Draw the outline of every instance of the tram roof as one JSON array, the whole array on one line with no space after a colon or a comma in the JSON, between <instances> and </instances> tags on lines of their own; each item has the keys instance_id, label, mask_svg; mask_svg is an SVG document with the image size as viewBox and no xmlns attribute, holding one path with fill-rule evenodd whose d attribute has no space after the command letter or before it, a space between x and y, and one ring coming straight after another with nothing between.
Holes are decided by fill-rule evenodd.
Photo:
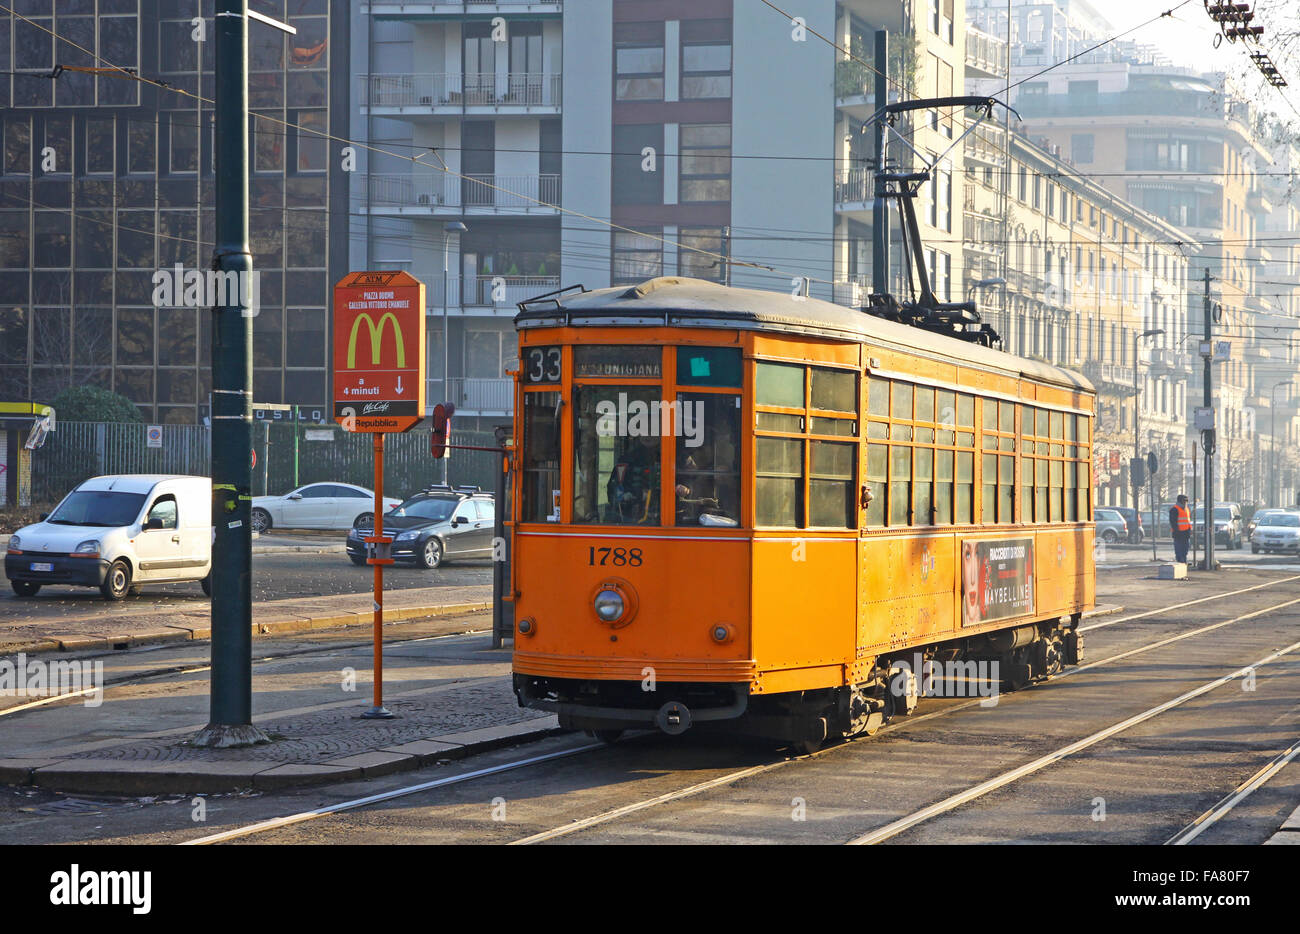
<instances>
[{"instance_id":1,"label":"tram roof","mask_svg":"<svg viewBox=\"0 0 1300 934\"><path fill-rule=\"evenodd\" d=\"M1030 379L1094 392L1092 382L1076 372L898 323L812 297L798 299L789 293L730 287L700 279L683 277L656 277L637 285L570 293L524 303L515 319L517 327L566 326L660 326L735 328L854 340L891 346L901 350L960 361Z\"/></svg>"}]
</instances>

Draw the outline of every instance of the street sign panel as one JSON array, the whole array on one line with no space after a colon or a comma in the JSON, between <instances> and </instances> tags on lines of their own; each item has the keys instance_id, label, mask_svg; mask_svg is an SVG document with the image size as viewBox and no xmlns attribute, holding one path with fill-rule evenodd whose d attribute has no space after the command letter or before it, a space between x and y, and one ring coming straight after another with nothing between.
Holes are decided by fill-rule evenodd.
<instances>
[{"instance_id":1,"label":"street sign panel","mask_svg":"<svg viewBox=\"0 0 1300 934\"><path fill-rule=\"evenodd\" d=\"M162 448L162 426L158 425L148 425L146 431L146 443L148 448Z\"/></svg>"},{"instance_id":2,"label":"street sign panel","mask_svg":"<svg viewBox=\"0 0 1300 934\"><path fill-rule=\"evenodd\" d=\"M334 295L334 420L353 432L406 432L424 418L426 338L425 327L425 286L403 270L352 272L336 285Z\"/></svg>"}]
</instances>

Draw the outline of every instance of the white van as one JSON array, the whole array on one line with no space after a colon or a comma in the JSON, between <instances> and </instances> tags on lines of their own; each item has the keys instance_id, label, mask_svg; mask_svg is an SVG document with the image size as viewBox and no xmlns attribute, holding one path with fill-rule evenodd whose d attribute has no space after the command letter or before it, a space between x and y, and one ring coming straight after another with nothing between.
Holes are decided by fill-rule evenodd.
<instances>
[{"instance_id":1,"label":"white van","mask_svg":"<svg viewBox=\"0 0 1300 934\"><path fill-rule=\"evenodd\" d=\"M47 583L98 587L107 599L118 600L138 590L141 584L199 581L205 594L211 595L211 480L201 477L154 475L97 476L80 484L38 523L21 528L9 540L4 570L16 595L32 597Z\"/></svg>"}]
</instances>

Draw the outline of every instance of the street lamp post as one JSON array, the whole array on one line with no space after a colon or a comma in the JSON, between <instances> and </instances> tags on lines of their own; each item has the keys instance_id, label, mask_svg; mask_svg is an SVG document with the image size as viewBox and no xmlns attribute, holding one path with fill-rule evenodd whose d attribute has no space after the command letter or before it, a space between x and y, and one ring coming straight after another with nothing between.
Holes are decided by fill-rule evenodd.
<instances>
[{"instance_id":1,"label":"street lamp post","mask_svg":"<svg viewBox=\"0 0 1300 934\"><path fill-rule=\"evenodd\" d=\"M1138 345L1139 340L1149 337L1161 335L1166 333L1164 329L1150 329L1139 334L1134 331L1133 342L1133 385L1134 407L1134 462L1141 458L1140 447L1140 399ZM1131 466L1130 471L1130 478L1133 489L1133 499L1135 523L1140 520L1140 488ZM1153 526L1157 523L1153 507Z\"/></svg>"},{"instance_id":2,"label":"street lamp post","mask_svg":"<svg viewBox=\"0 0 1300 934\"><path fill-rule=\"evenodd\" d=\"M1277 493L1276 489L1277 477L1277 443L1275 427L1276 423L1276 390L1283 387L1290 387L1294 385L1293 381L1289 380L1274 385L1270 391L1270 438L1272 455L1269 485L1270 489L1270 504L1277 505Z\"/></svg>"},{"instance_id":3,"label":"street lamp post","mask_svg":"<svg viewBox=\"0 0 1300 934\"><path fill-rule=\"evenodd\" d=\"M467 227L463 222L455 221L444 224L444 295L442 320L443 374L443 402L450 401L449 360L449 242L452 233L463 234L467 231ZM442 459L442 481L444 485L448 482L448 469L447 456ZM463 290L466 284L461 281L461 304L463 304Z\"/></svg>"}]
</instances>

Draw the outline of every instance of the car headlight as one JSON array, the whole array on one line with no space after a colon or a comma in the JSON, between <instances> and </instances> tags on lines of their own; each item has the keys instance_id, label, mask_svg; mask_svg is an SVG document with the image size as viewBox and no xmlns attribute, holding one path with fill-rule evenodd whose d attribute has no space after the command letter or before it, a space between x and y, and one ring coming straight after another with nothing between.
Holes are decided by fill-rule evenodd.
<instances>
[{"instance_id":1,"label":"car headlight","mask_svg":"<svg viewBox=\"0 0 1300 934\"><path fill-rule=\"evenodd\" d=\"M21 540L19 536L15 534L10 537L8 545L8 550L13 551L17 551L21 550Z\"/></svg>"},{"instance_id":2,"label":"car headlight","mask_svg":"<svg viewBox=\"0 0 1300 934\"><path fill-rule=\"evenodd\" d=\"M87 540L78 544L73 553L79 555L98 555L100 548L100 540Z\"/></svg>"},{"instance_id":3,"label":"car headlight","mask_svg":"<svg viewBox=\"0 0 1300 934\"><path fill-rule=\"evenodd\" d=\"M395 541L408 541L416 538L419 534L418 530L411 530L409 531L404 531L400 533L395 537Z\"/></svg>"},{"instance_id":4,"label":"car headlight","mask_svg":"<svg viewBox=\"0 0 1300 934\"><path fill-rule=\"evenodd\" d=\"M624 614L625 604L622 595L611 589L602 589L596 596L593 602L593 607L598 617L605 622L615 622Z\"/></svg>"}]
</instances>

